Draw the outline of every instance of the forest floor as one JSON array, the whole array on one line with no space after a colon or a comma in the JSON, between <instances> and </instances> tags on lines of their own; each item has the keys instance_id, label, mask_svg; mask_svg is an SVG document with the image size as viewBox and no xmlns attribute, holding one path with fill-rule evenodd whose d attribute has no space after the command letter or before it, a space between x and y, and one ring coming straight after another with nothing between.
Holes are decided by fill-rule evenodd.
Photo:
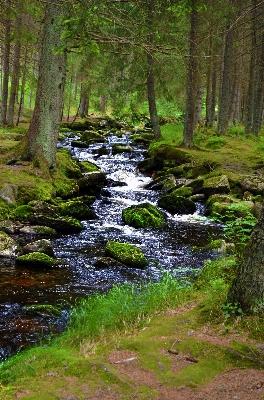
<instances>
[{"instance_id":1,"label":"forest floor","mask_svg":"<svg viewBox=\"0 0 264 400\"><path fill-rule=\"evenodd\" d=\"M32 377L30 382L22 382L11 395L0 395L0 399L54 399L65 400L96 399L113 400L119 399L198 400L229 400L233 399L242 400L264 399L264 344L248 338L246 334L238 329L233 329L229 332L223 325L214 328L207 323L204 325L197 322L197 305L190 305L178 310L172 310L153 317L144 329L113 339L111 337L98 347L94 347L88 342L82 344L78 360L71 365L64 364L64 368L58 369L58 365L54 365L54 369L44 370L42 376Z\"/></svg>"}]
</instances>

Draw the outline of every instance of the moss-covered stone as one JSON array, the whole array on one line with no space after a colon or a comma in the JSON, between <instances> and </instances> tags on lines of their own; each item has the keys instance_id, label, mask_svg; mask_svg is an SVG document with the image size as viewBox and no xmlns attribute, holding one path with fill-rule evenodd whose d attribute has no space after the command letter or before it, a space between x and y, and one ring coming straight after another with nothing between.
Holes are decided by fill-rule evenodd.
<instances>
[{"instance_id":1,"label":"moss-covered stone","mask_svg":"<svg viewBox=\"0 0 264 400\"><path fill-rule=\"evenodd\" d=\"M82 171L83 172L90 172L99 171L99 169L96 164L93 163L88 161L81 161L79 164Z\"/></svg>"},{"instance_id":2,"label":"moss-covered stone","mask_svg":"<svg viewBox=\"0 0 264 400\"><path fill-rule=\"evenodd\" d=\"M0 257L4 257L13 258L18 254L20 250L20 246L16 243L16 241L9 236L9 235L4 232L0 231Z\"/></svg>"},{"instance_id":3,"label":"moss-covered stone","mask_svg":"<svg viewBox=\"0 0 264 400\"><path fill-rule=\"evenodd\" d=\"M178 196L187 197L191 196L193 192L193 189L190 187L183 186L174 190L173 191L174 196Z\"/></svg>"},{"instance_id":4,"label":"moss-covered stone","mask_svg":"<svg viewBox=\"0 0 264 400\"><path fill-rule=\"evenodd\" d=\"M55 259L43 253L37 252L33 252L28 254L17 257L16 262L19 264L23 264L32 267L37 267L35 268L42 267L48 267L50 268L56 265L56 263L57 263Z\"/></svg>"},{"instance_id":5,"label":"moss-covered stone","mask_svg":"<svg viewBox=\"0 0 264 400\"><path fill-rule=\"evenodd\" d=\"M132 147L130 146L117 143L114 143L112 147L112 150L113 154L126 153L132 153Z\"/></svg>"},{"instance_id":6,"label":"moss-covered stone","mask_svg":"<svg viewBox=\"0 0 264 400\"><path fill-rule=\"evenodd\" d=\"M105 255L110 257L130 267L139 268L143 268L147 265L147 261L141 249L136 246L130 244L111 241L108 241L106 245L105 251Z\"/></svg>"},{"instance_id":7,"label":"moss-covered stone","mask_svg":"<svg viewBox=\"0 0 264 400\"><path fill-rule=\"evenodd\" d=\"M71 200L64 203L62 203L61 202L59 211L60 215L73 217L79 219L79 220L92 219L94 218L94 213L86 204L79 200Z\"/></svg>"},{"instance_id":8,"label":"moss-covered stone","mask_svg":"<svg viewBox=\"0 0 264 400\"><path fill-rule=\"evenodd\" d=\"M47 226L52 228L56 230L57 232L70 233L81 232L79 231L83 230L83 226L80 221L75 218L66 216L62 217L50 217L46 215L38 214L35 213L29 216L29 221L33 224Z\"/></svg>"},{"instance_id":9,"label":"moss-covered stone","mask_svg":"<svg viewBox=\"0 0 264 400\"><path fill-rule=\"evenodd\" d=\"M24 220L28 219L31 214L35 212L34 208L32 206L28 205L22 205L17 207L16 207L12 214L12 217L15 219L20 220Z\"/></svg>"},{"instance_id":10,"label":"moss-covered stone","mask_svg":"<svg viewBox=\"0 0 264 400\"><path fill-rule=\"evenodd\" d=\"M173 191L172 193L162 196L158 201L158 203L159 207L163 208L172 214L189 214L195 212L196 208L196 207L195 203L191 200L182 196L175 195Z\"/></svg>"},{"instance_id":11,"label":"moss-covered stone","mask_svg":"<svg viewBox=\"0 0 264 400\"><path fill-rule=\"evenodd\" d=\"M46 304L41 305L40 303L40 305L36 305L26 306L22 308L29 314L38 315L36 316L46 317L59 316L61 315L61 311L56 307L52 305Z\"/></svg>"},{"instance_id":12,"label":"moss-covered stone","mask_svg":"<svg viewBox=\"0 0 264 400\"><path fill-rule=\"evenodd\" d=\"M146 202L141 204L131 206L122 210L122 217L124 222L128 225L138 228L158 228L162 227L165 223L165 217L155 206L151 204Z\"/></svg>"},{"instance_id":13,"label":"moss-covered stone","mask_svg":"<svg viewBox=\"0 0 264 400\"><path fill-rule=\"evenodd\" d=\"M104 137L99 134L98 132L92 130L88 130L82 133L80 140L89 144L89 143L98 142L100 143L105 141Z\"/></svg>"},{"instance_id":14,"label":"moss-covered stone","mask_svg":"<svg viewBox=\"0 0 264 400\"><path fill-rule=\"evenodd\" d=\"M204 194L208 197L214 194L220 194L229 193L230 191L230 187L228 179L229 178L225 175L220 175L222 176L217 176L209 178L204 181L202 190Z\"/></svg>"},{"instance_id":15,"label":"moss-covered stone","mask_svg":"<svg viewBox=\"0 0 264 400\"><path fill-rule=\"evenodd\" d=\"M70 152L66 149L59 149L57 152L57 164L56 170L51 172L51 174L53 181L53 189L56 195L64 198L70 197L78 193L79 189L78 184L77 186L76 179L80 179L82 175L81 170L79 165L76 161L72 159Z\"/></svg>"}]
</instances>

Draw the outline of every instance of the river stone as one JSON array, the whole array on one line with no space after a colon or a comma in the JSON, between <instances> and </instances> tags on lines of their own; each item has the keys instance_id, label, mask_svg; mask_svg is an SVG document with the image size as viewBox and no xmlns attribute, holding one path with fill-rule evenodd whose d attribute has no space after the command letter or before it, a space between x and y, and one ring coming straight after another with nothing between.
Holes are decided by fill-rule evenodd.
<instances>
[{"instance_id":1,"label":"river stone","mask_svg":"<svg viewBox=\"0 0 264 400\"><path fill-rule=\"evenodd\" d=\"M214 194L221 194L228 193L230 192L230 188L228 178L225 174L220 176L212 177L205 180L203 184L202 193L207 197L208 197Z\"/></svg>"},{"instance_id":2,"label":"river stone","mask_svg":"<svg viewBox=\"0 0 264 400\"><path fill-rule=\"evenodd\" d=\"M95 171L91 172L87 172L82 174L82 179L81 177L78 181L78 186L82 189L101 188L105 185L106 179L106 174L102 172L98 171Z\"/></svg>"},{"instance_id":3,"label":"river stone","mask_svg":"<svg viewBox=\"0 0 264 400\"><path fill-rule=\"evenodd\" d=\"M30 234L39 235L52 236L56 236L57 234L56 230L52 228L45 226L35 225L37 226L30 226L26 225L22 227L19 230L20 233Z\"/></svg>"},{"instance_id":4,"label":"river stone","mask_svg":"<svg viewBox=\"0 0 264 400\"><path fill-rule=\"evenodd\" d=\"M73 200L68 201L60 204L60 209L59 211L60 215L65 216L70 216L76 218L80 220L95 219L96 217L94 211L92 210L83 202L82 201L73 199Z\"/></svg>"},{"instance_id":5,"label":"river stone","mask_svg":"<svg viewBox=\"0 0 264 400\"><path fill-rule=\"evenodd\" d=\"M1 189L0 192L0 197L5 203L10 204L16 204L16 203L18 196L18 190L17 186L9 183L5 183Z\"/></svg>"},{"instance_id":6,"label":"river stone","mask_svg":"<svg viewBox=\"0 0 264 400\"><path fill-rule=\"evenodd\" d=\"M22 248L22 253L25 254L36 252L44 253L45 254L51 257L54 257L54 251L52 246L50 240L46 239L42 239L35 241L27 244L27 245Z\"/></svg>"},{"instance_id":7,"label":"river stone","mask_svg":"<svg viewBox=\"0 0 264 400\"><path fill-rule=\"evenodd\" d=\"M81 222L74 218L70 217L54 217L54 218L41 214L33 213L35 214L30 215L29 220L32 224L42 225L50 227L54 229L58 232L67 233L75 233L79 232L84 229L81 223Z\"/></svg>"},{"instance_id":8,"label":"river stone","mask_svg":"<svg viewBox=\"0 0 264 400\"><path fill-rule=\"evenodd\" d=\"M9 235L4 232L0 232L0 257L5 257L12 258L16 257L19 253L20 251L20 247L16 242L16 241L12 239Z\"/></svg>"},{"instance_id":9,"label":"river stone","mask_svg":"<svg viewBox=\"0 0 264 400\"><path fill-rule=\"evenodd\" d=\"M71 142L71 146L77 148L88 148L89 146L90 145L86 142L79 140L74 140L72 141Z\"/></svg>"},{"instance_id":10,"label":"river stone","mask_svg":"<svg viewBox=\"0 0 264 400\"><path fill-rule=\"evenodd\" d=\"M98 257L95 262L94 265L94 267L99 268L103 268L120 267L124 267L125 265L114 259L110 257Z\"/></svg>"},{"instance_id":11,"label":"river stone","mask_svg":"<svg viewBox=\"0 0 264 400\"><path fill-rule=\"evenodd\" d=\"M147 202L131 206L122 210L122 217L125 224L132 226L136 228L159 228L164 226L166 220L163 214L153 205Z\"/></svg>"},{"instance_id":12,"label":"river stone","mask_svg":"<svg viewBox=\"0 0 264 400\"><path fill-rule=\"evenodd\" d=\"M253 193L254 195L258 195L258 194L262 195L264 190L264 179L261 178L257 176L248 175L250 176L244 176L240 181L240 185L243 191L245 192L247 191Z\"/></svg>"},{"instance_id":13,"label":"river stone","mask_svg":"<svg viewBox=\"0 0 264 400\"><path fill-rule=\"evenodd\" d=\"M162 196L158 201L158 206L162 208L163 208L172 214L190 214L195 212L196 208L196 207L195 203L191 200L182 196L178 196L172 192L172 193Z\"/></svg>"},{"instance_id":14,"label":"river stone","mask_svg":"<svg viewBox=\"0 0 264 400\"><path fill-rule=\"evenodd\" d=\"M86 130L81 136L80 140L85 142L89 144L90 143L96 142L100 143L105 141L105 138L95 131L91 130Z\"/></svg>"},{"instance_id":15,"label":"river stone","mask_svg":"<svg viewBox=\"0 0 264 400\"><path fill-rule=\"evenodd\" d=\"M56 217L57 215L57 208L43 201L35 200L37 201L31 201L28 205L34 208L34 211L38 213L46 215L50 217Z\"/></svg>"},{"instance_id":16,"label":"river stone","mask_svg":"<svg viewBox=\"0 0 264 400\"><path fill-rule=\"evenodd\" d=\"M10 220L3 220L1 221L0 222L0 231L3 231L8 234L13 234L15 231L14 223Z\"/></svg>"},{"instance_id":17,"label":"river stone","mask_svg":"<svg viewBox=\"0 0 264 400\"><path fill-rule=\"evenodd\" d=\"M130 244L111 241L108 241L106 245L105 252L105 256L108 256L118 261L127 266L137 268L143 269L147 265L147 261L141 249L136 246Z\"/></svg>"},{"instance_id":18,"label":"river stone","mask_svg":"<svg viewBox=\"0 0 264 400\"><path fill-rule=\"evenodd\" d=\"M132 147L127 145L123 145L118 143L114 143L112 146L112 152L113 154L124 153L132 153Z\"/></svg>"},{"instance_id":19,"label":"river stone","mask_svg":"<svg viewBox=\"0 0 264 400\"><path fill-rule=\"evenodd\" d=\"M17 264L21 264L37 268L43 268L47 267L50 268L54 266L59 263L55 260L55 259L45 254L38 252L33 252L17 257L16 262Z\"/></svg>"},{"instance_id":20,"label":"river stone","mask_svg":"<svg viewBox=\"0 0 264 400\"><path fill-rule=\"evenodd\" d=\"M182 186L182 187L176 189L171 192L175 196L189 197L190 196L193 194L193 188L191 187Z\"/></svg>"},{"instance_id":21,"label":"river stone","mask_svg":"<svg viewBox=\"0 0 264 400\"><path fill-rule=\"evenodd\" d=\"M158 178L153 181L152 181L146 185L145 186L146 189L155 190L168 189L175 188L176 184L175 178L173 174L170 174L163 177Z\"/></svg>"}]
</instances>

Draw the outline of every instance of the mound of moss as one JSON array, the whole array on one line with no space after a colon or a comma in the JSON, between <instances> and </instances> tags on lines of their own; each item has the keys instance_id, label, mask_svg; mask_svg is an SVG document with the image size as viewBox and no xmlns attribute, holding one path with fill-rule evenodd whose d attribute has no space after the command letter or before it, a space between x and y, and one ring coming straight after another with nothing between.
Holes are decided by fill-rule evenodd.
<instances>
[{"instance_id":1,"label":"mound of moss","mask_svg":"<svg viewBox=\"0 0 264 400\"><path fill-rule=\"evenodd\" d=\"M132 226L136 228L158 228L162 227L165 223L165 217L155 206L151 204L146 202L141 204L131 206L125 209L123 209L122 214L123 221L128 225Z\"/></svg>"},{"instance_id":2,"label":"mound of moss","mask_svg":"<svg viewBox=\"0 0 264 400\"><path fill-rule=\"evenodd\" d=\"M33 252L28 254L27 254L17 257L16 262L19 264L27 265L27 266L39 268L49 267L50 268L56 265L56 260L53 258L43 253L37 252Z\"/></svg>"},{"instance_id":3,"label":"mound of moss","mask_svg":"<svg viewBox=\"0 0 264 400\"><path fill-rule=\"evenodd\" d=\"M172 193L162 196L158 201L158 206L165 209L166 210L172 214L190 214L195 212L196 208L196 207L195 203L191 200L182 196L177 195L177 193L173 192Z\"/></svg>"},{"instance_id":4,"label":"mound of moss","mask_svg":"<svg viewBox=\"0 0 264 400\"><path fill-rule=\"evenodd\" d=\"M147 265L147 261L141 249L136 246L130 244L111 241L108 241L106 245L105 252L105 256L108 256L130 267L139 268L143 268Z\"/></svg>"},{"instance_id":5,"label":"mound of moss","mask_svg":"<svg viewBox=\"0 0 264 400\"><path fill-rule=\"evenodd\" d=\"M92 219L94 218L94 214L92 210L86 204L79 200L71 200L64 203L60 204L60 209L59 213L63 216L68 216L79 219L80 220L88 219Z\"/></svg>"}]
</instances>

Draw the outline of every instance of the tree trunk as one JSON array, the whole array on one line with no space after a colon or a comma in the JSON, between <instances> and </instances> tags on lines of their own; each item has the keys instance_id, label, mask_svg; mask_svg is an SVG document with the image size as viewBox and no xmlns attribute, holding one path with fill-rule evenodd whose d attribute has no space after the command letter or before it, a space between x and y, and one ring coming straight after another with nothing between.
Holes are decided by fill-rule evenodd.
<instances>
[{"instance_id":1,"label":"tree trunk","mask_svg":"<svg viewBox=\"0 0 264 400\"><path fill-rule=\"evenodd\" d=\"M263 205L258 223L254 227L251 237L246 247L242 263L238 272L236 279L234 280L228 296L228 301L232 303L237 303L245 313L254 313L258 311L263 312L264 300L264 245L263 247L264 239L264 205Z\"/></svg>"},{"instance_id":2,"label":"tree trunk","mask_svg":"<svg viewBox=\"0 0 264 400\"><path fill-rule=\"evenodd\" d=\"M221 83L220 87L219 104L218 121L217 130L218 134L225 134L227 129L228 125L230 106L230 91L231 87L230 86L231 74L232 52L233 34L233 30L228 27L227 28L227 33L225 37L225 42L223 62L223 67Z\"/></svg>"},{"instance_id":3,"label":"tree trunk","mask_svg":"<svg viewBox=\"0 0 264 400\"><path fill-rule=\"evenodd\" d=\"M58 21L61 14L61 8L50 0L46 4L46 8L44 21L38 81L35 106L33 116L24 144L24 154L27 159L37 159L40 157L46 161L48 168L55 168L56 164L56 153L58 136L60 124L66 69L66 53L60 54L54 54L54 50L60 46L61 42L61 31L58 26Z\"/></svg>"},{"instance_id":4,"label":"tree trunk","mask_svg":"<svg viewBox=\"0 0 264 400\"><path fill-rule=\"evenodd\" d=\"M191 18L191 22L189 38L190 45L189 46L189 61L187 82L186 105L186 111L184 127L183 137L183 146L189 148L194 146L193 139L194 141L195 119L195 113L196 101L198 82L198 58L197 49L198 27L198 14L196 8L196 0L193 0L192 5Z\"/></svg>"},{"instance_id":5,"label":"tree trunk","mask_svg":"<svg viewBox=\"0 0 264 400\"><path fill-rule=\"evenodd\" d=\"M21 44L19 39L17 39L17 40L14 47L13 66L12 71L12 76L10 92L9 104L8 111L8 123L9 125L13 125L14 113L16 97L17 95L19 82L20 66L20 62ZM21 17L17 19L16 26L16 30L18 33L21 26L22 20L22 19Z\"/></svg>"},{"instance_id":6,"label":"tree trunk","mask_svg":"<svg viewBox=\"0 0 264 400\"><path fill-rule=\"evenodd\" d=\"M3 73L3 78L2 101L2 106L0 118L0 125L5 126L7 123L6 117L7 113L8 89L9 74L10 58L10 46L11 20L6 18L5 23L5 43L4 50ZM9 16L11 6L11 2L10 0L6 0L6 14Z\"/></svg>"},{"instance_id":7,"label":"tree trunk","mask_svg":"<svg viewBox=\"0 0 264 400\"><path fill-rule=\"evenodd\" d=\"M147 76L147 88L148 100L149 112L151 124L155 139L161 138L161 132L160 128L155 95L155 91L154 68L154 59L151 48L153 41L153 37L152 30L154 14L154 8L155 4L154 4L153 0L148 0L148 30L149 28L148 40L149 48L147 54L147 65L148 69Z\"/></svg>"},{"instance_id":8,"label":"tree trunk","mask_svg":"<svg viewBox=\"0 0 264 400\"><path fill-rule=\"evenodd\" d=\"M88 114L89 102L89 89L87 85L88 84L82 83L81 86L80 103L79 114L81 118L85 118Z\"/></svg>"}]
</instances>

